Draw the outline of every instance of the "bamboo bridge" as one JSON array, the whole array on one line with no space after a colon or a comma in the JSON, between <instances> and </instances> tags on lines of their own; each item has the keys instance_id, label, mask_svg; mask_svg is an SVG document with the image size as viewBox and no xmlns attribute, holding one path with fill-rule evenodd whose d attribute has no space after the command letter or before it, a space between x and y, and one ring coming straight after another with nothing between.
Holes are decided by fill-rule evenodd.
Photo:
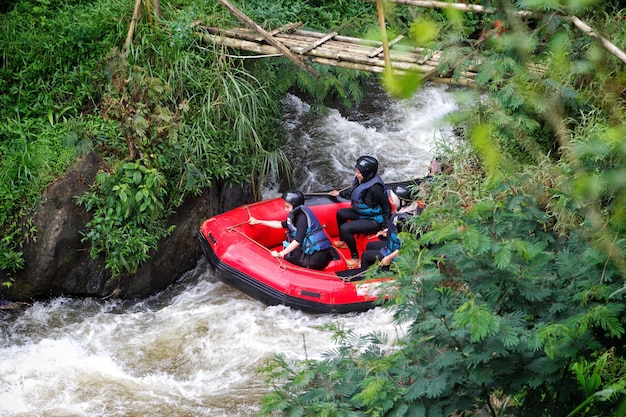
<instances>
[{"instance_id":1,"label":"bamboo bridge","mask_svg":"<svg viewBox=\"0 0 626 417\"><path fill-rule=\"evenodd\" d=\"M205 27L197 28L203 41L255 53L264 56L284 56L315 77L320 75L309 63L315 63L377 73L382 73L388 70L395 74L419 73L425 79L440 83L469 86L474 86L475 71L465 70L460 77L441 77L437 72L439 53L427 54L423 49L401 44L402 35L388 42L386 33L382 0L376 0L382 41L378 41L342 36L336 32L322 33L298 29L303 23L288 24L270 32L262 28L227 0L216 0L247 26L247 28L224 29Z\"/></svg>"},{"instance_id":2,"label":"bamboo bridge","mask_svg":"<svg viewBox=\"0 0 626 417\"><path fill-rule=\"evenodd\" d=\"M377 73L385 72L385 64L384 50L382 42L338 35L338 32L322 33L299 29L301 23L287 25L268 33L275 41L284 45L292 54L306 62ZM468 70L459 79L438 76L437 69L440 53L426 54L423 49L399 44L404 36L399 36L389 42L389 57L393 73L406 74L412 72L422 74L422 77L438 83L473 86L476 73ZM283 56L284 52L254 30L243 28L226 29L212 28L199 28L203 41L250 52L264 56Z\"/></svg>"}]
</instances>

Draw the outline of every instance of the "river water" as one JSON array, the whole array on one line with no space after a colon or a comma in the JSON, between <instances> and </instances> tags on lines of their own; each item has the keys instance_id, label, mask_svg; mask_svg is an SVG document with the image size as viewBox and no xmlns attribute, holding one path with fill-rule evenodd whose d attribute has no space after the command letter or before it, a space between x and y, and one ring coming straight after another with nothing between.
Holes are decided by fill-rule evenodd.
<instances>
[{"instance_id":1,"label":"river water","mask_svg":"<svg viewBox=\"0 0 626 417\"><path fill-rule=\"evenodd\" d=\"M23 312L0 312L0 416L172 416L251 417L257 414L261 397L266 393L263 377L255 371L278 352L295 359L318 358L334 346L330 332L321 327L332 323L364 334L373 331L387 333L392 338L403 332L392 323L390 312L380 308L357 314L335 315L310 315L281 306L268 307L222 284L213 274L204 260L200 260L195 268L164 292L146 300L131 301L58 298L45 302L37 302ZM376 87L357 108L341 111L334 109L323 115L310 115L308 104L290 94L284 101L285 126L289 139L287 153L294 167L294 186L306 191L334 188L349 182L355 159L362 154L374 155L381 161L381 177L388 182L426 175L436 139L453 137L449 128L441 125L442 117L456 109L452 94L446 86L429 85L410 101L394 102Z\"/></svg>"}]
</instances>

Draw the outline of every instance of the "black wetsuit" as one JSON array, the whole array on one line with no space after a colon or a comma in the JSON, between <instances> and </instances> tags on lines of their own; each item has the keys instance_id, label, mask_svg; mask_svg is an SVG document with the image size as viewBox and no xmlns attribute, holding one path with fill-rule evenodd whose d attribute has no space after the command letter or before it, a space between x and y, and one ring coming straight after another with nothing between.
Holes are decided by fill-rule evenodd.
<instances>
[{"instance_id":1,"label":"black wetsuit","mask_svg":"<svg viewBox=\"0 0 626 417\"><path fill-rule=\"evenodd\" d=\"M340 239L346 243L353 259L359 258L354 234L360 233L365 234L375 233L380 230L386 225L391 214L391 207L383 184L375 183L363 192L361 199L362 202L369 207L381 207L383 222L380 223L373 219L365 218L361 218L359 212L354 208L350 208L338 209L336 217L340 235ZM340 195L347 199L351 198L352 189L343 191Z\"/></svg>"}]
</instances>

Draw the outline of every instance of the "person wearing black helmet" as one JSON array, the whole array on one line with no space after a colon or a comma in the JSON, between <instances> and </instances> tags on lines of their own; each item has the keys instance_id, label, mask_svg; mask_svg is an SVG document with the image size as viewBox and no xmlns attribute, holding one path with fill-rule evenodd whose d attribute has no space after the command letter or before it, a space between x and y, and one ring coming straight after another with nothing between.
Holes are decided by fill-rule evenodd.
<instances>
[{"instance_id":1,"label":"person wearing black helmet","mask_svg":"<svg viewBox=\"0 0 626 417\"><path fill-rule=\"evenodd\" d=\"M378 264L384 270L388 270L389 266L398 255L401 244L399 237L399 233L405 228L410 218L415 215L419 215L424 207L421 201L417 199L418 193L410 190L408 186L402 185L395 185L388 190L390 199L394 208L394 211L390 218L386 229L382 230L377 233L379 240L368 243L365 250L362 255L361 268L357 272L362 272L368 269L371 265Z\"/></svg>"},{"instance_id":2,"label":"person wearing black helmet","mask_svg":"<svg viewBox=\"0 0 626 417\"><path fill-rule=\"evenodd\" d=\"M388 226L385 230L378 233L379 236L384 236L384 239L368 243L366 249L362 255L361 269L359 271L365 271L372 265L377 263L384 270L388 270L390 265L398 255L401 244L399 233L405 229L409 220L414 214L407 212L395 212L390 219Z\"/></svg>"},{"instance_id":3,"label":"person wearing black helmet","mask_svg":"<svg viewBox=\"0 0 626 417\"><path fill-rule=\"evenodd\" d=\"M420 215L425 206L424 200L418 200L417 197L418 192L411 191L409 186L399 184L394 186L388 190L389 198L395 211L400 212L409 213L413 215Z\"/></svg>"},{"instance_id":4,"label":"person wearing black helmet","mask_svg":"<svg viewBox=\"0 0 626 417\"><path fill-rule=\"evenodd\" d=\"M285 210L288 214L287 219L283 221L275 220L262 220L251 217L248 222L252 226L258 224L273 228L287 228L287 237L282 250L270 252L272 256L284 259L296 265L312 269L321 270L325 268L332 258L332 246L318 219L309 207L304 205L305 199L303 193L297 190L289 190L282 194Z\"/></svg>"},{"instance_id":5,"label":"person wearing black helmet","mask_svg":"<svg viewBox=\"0 0 626 417\"><path fill-rule=\"evenodd\" d=\"M355 177L350 188L343 191L332 190L329 195L342 197L351 200L352 207L337 210L336 217L340 235L340 240L334 242L336 247L350 249L351 259L346 261L348 268L355 268L359 266L359 257L354 235L360 233L367 234L374 233L382 229L389 219L391 212L391 206L385 191L385 185L383 181L378 175L378 161L373 156L361 156L357 161L354 168Z\"/></svg>"}]
</instances>

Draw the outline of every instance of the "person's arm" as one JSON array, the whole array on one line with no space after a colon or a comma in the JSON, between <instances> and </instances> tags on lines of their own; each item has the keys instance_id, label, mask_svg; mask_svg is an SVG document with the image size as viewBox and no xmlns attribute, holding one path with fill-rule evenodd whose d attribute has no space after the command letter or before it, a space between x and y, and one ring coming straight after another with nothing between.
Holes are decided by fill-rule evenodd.
<instances>
[{"instance_id":1,"label":"person's arm","mask_svg":"<svg viewBox=\"0 0 626 417\"><path fill-rule=\"evenodd\" d=\"M390 219L392 210L388 197L383 187L382 191L378 196L382 208L384 220L385 220L385 224Z\"/></svg>"},{"instance_id":2,"label":"person's arm","mask_svg":"<svg viewBox=\"0 0 626 417\"><path fill-rule=\"evenodd\" d=\"M273 251L271 252L272 256L277 257L283 258L287 255L292 252L300 246L300 242L296 241L297 240L292 240L287 247L280 251Z\"/></svg>"},{"instance_id":3,"label":"person's arm","mask_svg":"<svg viewBox=\"0 0 626 417\"><path fill-rule=\"evenodd\" d=\"M308 224L305 214L300 213L295 220L296 224L295 225L297 230L294 238L289 244L289 245L280 251L272 251L272 256L279 257L283 258L284 257L295 250L300 246L306 235Z\"/></svg>"},{"instance_id":4,"label":"person's arm","mask_svg":"<svg viewBox=\"0 0 626 417\"><path fill-rule=\"evenodd\" d=\"M284 228L283 223L282 221L274 220L263 220L257 219L251 216L249 219L248 223L251 225L256 225L258 224L277 229L282 228Z\"/></svg>"},{"instance_id":5,"label":"person's arm","mask_svg":"<svg viewBox=\"0 0 626 417\"><path fill-rule=\"evenodd\" d=\"M391 264L391 263L399 253L399 250L397 249L381 259L380 264L382 266L387 266Z\"/></svg>"},{"instance_id":6,"label":"person's arm","mask_svg":"<svg viewBox=\"0 0 626 417\"><path fill-rule=\"evenodd\" d=\"M340 196L345 199L350 199L351 197L352 190L358 185L358 181L356 177L353 178L353 179L350 187L347 187L341 190L335 190L335 189L328 192L328 195L335 197Z\"/></svg>"},{"instance_id":7,"label":"person's arm","mask_svg":"<svg viewBox=\"0 0 626 417\"><path fill-rule=\"evenodd\" d=\"M386 225L391 215L391 205L388 198L383 186L379 184L375 184L367 190L371 193L370 196L370 202L376 205L380 205L382 209L382 214Z\"/></svg>"},{"instance_id":8,"label":"person's arm","mask_svg":"<svg viewBox=\"0 0 626 417\"><path fill-rule=\"evenodd\" d=\"M351 192L352 188L348 188L340 191L336 190L333 190L327 193L331 196L336 197L340 196L345 199L350 199L351 195Z\"/></svg>"}]
</instances>

